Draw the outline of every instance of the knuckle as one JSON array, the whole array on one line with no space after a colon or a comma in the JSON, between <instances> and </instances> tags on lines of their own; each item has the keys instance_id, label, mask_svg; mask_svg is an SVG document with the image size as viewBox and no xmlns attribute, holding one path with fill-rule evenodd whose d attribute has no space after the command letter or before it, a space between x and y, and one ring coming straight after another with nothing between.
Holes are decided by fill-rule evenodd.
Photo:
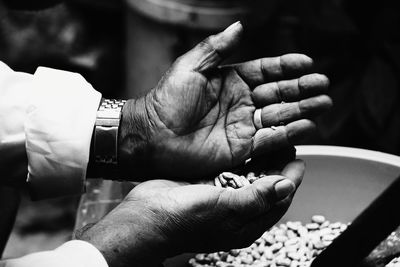
<instances>
[{"instance_id":1,"label":"knuckle","mask_svg":"<svg viewBox=\"0 0 400 267\"><path fill-rule=\"evenodd\" d=\"M213 51L215 50L214 47L213 43L215 42L215 35L210 35L212 36L209 36L200 42L199 45L200 48L207 51L208 50Z\"/></svg>"}]
</instances>

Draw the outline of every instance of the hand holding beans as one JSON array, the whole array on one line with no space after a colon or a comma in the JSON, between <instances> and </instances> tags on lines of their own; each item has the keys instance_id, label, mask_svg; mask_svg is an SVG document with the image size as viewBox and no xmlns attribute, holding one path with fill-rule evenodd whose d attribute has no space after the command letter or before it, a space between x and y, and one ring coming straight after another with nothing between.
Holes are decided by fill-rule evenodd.
<instances>
[{"instance_id":1,"label":"hand holding beans","mask_svg":"<svg viewBox=\"0 0 400 267\"><path fill-rule=\"evenodd\" d=\"M295 191L301 182L304 171L304 164L300 161L294 161L287 164L278 174L266 176L243 188L232 190L204 184L195 185L164 180L155 180L143 183L134 188L120 205L98 223L85 231L80 238L90 242L102 252L110 267L123 266L156 266L167 257L186 252L215 251L248 246L281 218L289 206Z\"/></svg>"}]
</instances>

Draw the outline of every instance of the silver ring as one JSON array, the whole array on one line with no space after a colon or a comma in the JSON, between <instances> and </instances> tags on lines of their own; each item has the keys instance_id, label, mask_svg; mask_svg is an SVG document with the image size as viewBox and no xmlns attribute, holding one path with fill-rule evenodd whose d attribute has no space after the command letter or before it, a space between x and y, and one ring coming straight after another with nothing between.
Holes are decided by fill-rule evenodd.
<instances>
[{"instance_id":1,"label":"silver ring","mask_svg":"<svg viewBox=\"0 0 400 267\"><path fill-rule=\"evenodd\" d=\"M254 113L253 119L254 123L255 126L257 130L263 128L261 117L261 109L256 109Z\"/></svg>"}]
</instances>

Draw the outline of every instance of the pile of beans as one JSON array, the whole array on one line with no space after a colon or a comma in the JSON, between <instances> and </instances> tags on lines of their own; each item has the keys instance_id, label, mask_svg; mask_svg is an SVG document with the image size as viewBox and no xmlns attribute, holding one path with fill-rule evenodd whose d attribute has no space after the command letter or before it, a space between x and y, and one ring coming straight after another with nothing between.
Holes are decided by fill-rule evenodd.
<instances>
[{"instance_id":1,"label":"pile of beans","mask_svg":"<svg viewBox=\"0 0 400 267\"><path fill-rule=\"evenodd\" d=\"M266 232L248 248L239 249L235 249L225 252L218 252L207 254L198 254L193 258L189 260L190 266L197 267L206 267L210 266L227 267L243 267L247 266L266 267L277 267L281 266L288 267L301 267L310 266L312 260L338 236L347 228L347 225L339 222L331 223L323 216L319 215L315 215L311 217L311 222L304 225L300 222L294 222L290 221L284 224L272 227L269 231Z\"/></svg>"},{"instance_id":2,"label":"pile of beans","mask_svg":"<svg viewBox=\"0 0 400 267\"><path fill-rule=\"evenodd\" d=\"M230 188L236 189L248 185L261 178L266 176L267 175L263 172L259 173L250 172L245 175L240 175L230 172L223 172L216 177L214 181L215 185L219 187Z\"/></svg>"}]
</instances>

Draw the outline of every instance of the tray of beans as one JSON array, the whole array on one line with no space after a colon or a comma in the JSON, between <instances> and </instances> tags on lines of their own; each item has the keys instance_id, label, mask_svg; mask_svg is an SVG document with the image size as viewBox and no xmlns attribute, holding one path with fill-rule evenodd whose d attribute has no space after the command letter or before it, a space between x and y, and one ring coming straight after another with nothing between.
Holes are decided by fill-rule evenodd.
<instances>
[{"instance_id":1,"label":"tray of beans","mask_svg":"<svg viewBox=\"0 0 400 267\"><path fill-rule=\"evenodd\" d=\"M266 232L249 247L241 249L233 249L229 251L223 251L211 253L203 253L197 254L188 261L188 265L194 267L209 267L213 266L222 267L245 267L249 266L258 267L297 267L310 266L314 258L317 256L339 236L347 228L350 223L335 222L331 222L321 215L314 215L308 223L304 224L298 221L289 221L273 227ZM380 243L360 265L360 267L400 267L400 226L396 231L392 232L385 240Z\"/></svg>"},{"instance_id":2,"label":"tray of beans","mask_svg":"<svg viewBox=\"0 0 400 267\"><path fill-rule=\"evenodd\" d=\"M397 178L400 173L400 157L370 150L327 146L296 146L296 157L306 161L306 173L289 209L276 225L266 232L249 247L205 254L184 254L165 261L165 267L206 266L309 266L313 259L331 243L333 239L339 236L357 216ZM399 261L400 251L400 229L397 229L372 252L363 263L362 267L400 267ZM243 173L239 172L233 173L226 172L219 175L214 180L215 185L230 188L238 188L271 173L250 169Z\"/></svg>"},{"instance_id":3,"label":"tray of beans","mask_svg":"<svg viewBox=\"0 0 400 267\"><path fill-rule=\"evenodd\" d=\"M289 221L273 227L266 232L249 247L241 249L236 249L206 254L196 254L193 258L189 260L189 265L195 267L217 266L220 267L243 267L247 266L264 267L276 267L280 266L291 267L302 267L310 266L312 260L338 236L347 228L347 224L336 222L332 223L321 215L314 215L309 222L304 224L298 221Z\"/></svg>"}]
</instances>

